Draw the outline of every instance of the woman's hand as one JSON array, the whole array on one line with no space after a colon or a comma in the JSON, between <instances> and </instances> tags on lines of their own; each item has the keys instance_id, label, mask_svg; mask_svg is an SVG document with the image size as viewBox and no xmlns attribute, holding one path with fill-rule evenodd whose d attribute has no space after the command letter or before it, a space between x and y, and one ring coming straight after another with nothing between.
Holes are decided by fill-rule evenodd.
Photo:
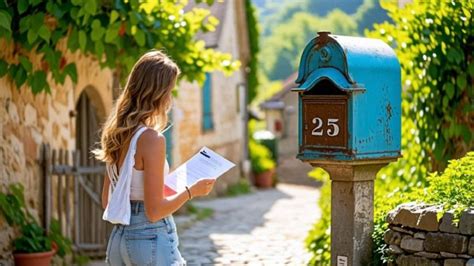
<instances>
[{"instance_id":1,"label":"woman's hand","mask_svg":"<svg viewBox=\"0 0 474 266\"><path fill-rule=\"evenodd\" d=\"M189 189L191 193L192 197L203 196L205 196L209 194L212 190L216 180L214 179L203 179L193 184Z\"/></svg>"}]
</instances>

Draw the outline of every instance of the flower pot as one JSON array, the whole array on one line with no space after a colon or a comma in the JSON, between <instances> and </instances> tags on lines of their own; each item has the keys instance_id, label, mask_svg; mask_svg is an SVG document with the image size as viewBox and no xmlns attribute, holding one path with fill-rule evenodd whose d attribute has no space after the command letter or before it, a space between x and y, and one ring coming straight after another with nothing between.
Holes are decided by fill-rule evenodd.
<instances>
[{"instance_id":1,"label":"flower pot","mask_svg":"<svg viewBox=\"0 0 474 266\"><path fill-rule=\"evenodd\" d=\"M51 251L35 253L15 253L13 254L15 263L15 266L50 266L51 264L52 257L53 257L56 251L55 250L51 250Z\"/></svg>"},{"instance_id":2,"label":"flower pot","mask_svg":"<svg viewBox=\"0 0 474 266\"><path fill-rule=\"evenodd\" d=\"M273 176L275 172L275 169L273 168L271 169L266 171L258 174L254 174L255 184L258 188L271 188L273 185Z\"/></svg>"}]
</instances>

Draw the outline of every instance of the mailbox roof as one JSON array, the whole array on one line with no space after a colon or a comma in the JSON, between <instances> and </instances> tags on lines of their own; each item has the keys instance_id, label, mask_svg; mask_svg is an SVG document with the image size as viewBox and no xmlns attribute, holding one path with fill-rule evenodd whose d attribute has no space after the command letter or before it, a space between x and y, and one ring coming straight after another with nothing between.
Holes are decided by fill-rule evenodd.
<instances>
[{"instance_id":1,"label":"mailbox roof","mask_svg":"<svg viewBox=\"0 0 474 266\"><path fill-rule=\"evenodd\" d=\"M391 47L382 41L377 39L321 34L306 45L302 55L297 79L296 81L300 87L293 90L299 91L309 89L316 83L315 79L319 79L327 78L344 90L359 90L363 87L364 75L376 75L382 71L386 73L399 73L400 67L397 57ZM330 52L331 56L328 61L322 61L322 56L320 51L325 47ZM400 78L395 75L395 78Z\"/></svg>"},{"instance_id":2,"label":"mailbox roof","mask_svg":"<svg viewBox=\"0 0 474 266\"><path fill-rule=\"evenodd\" d=\"M293 88L292 91L305 91L310 89L316 84L320 81L326 79L331 81L335 84L341 89L345 91L361 91L365 90L362 84L354 84L347 81L347 80L341 72L334 68L325 67L323 68L317 69L310 74L305 80L305 81L296 88Z\"/></svg>"}]
</instances>

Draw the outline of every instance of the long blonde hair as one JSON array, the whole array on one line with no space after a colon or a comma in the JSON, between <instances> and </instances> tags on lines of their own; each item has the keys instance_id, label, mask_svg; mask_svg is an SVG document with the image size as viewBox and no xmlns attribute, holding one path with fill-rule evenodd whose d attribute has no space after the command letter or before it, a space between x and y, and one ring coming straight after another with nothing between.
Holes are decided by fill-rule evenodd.
<instances>
[{"instance_id":1,"label":"long blonde hair","mask_svg":"<svg viewBox=\"0 0 474 266\"><path fill-rule=\"evenodd\" d=\"M97 159L109 163L116 163L119 159L121 149L124 144L128 143L133 134L140 124L162 131L167 123L167 113L171 107L172 99L172 91L176 84L177 78L180 73L178 66L169 58L163 53L159 51L150 51L143 55L135 64L129 76L125 87L121 94L118 98L114 107L103 127L101 135L100 148L93 151Z\"/></svg>"}]
</instances>

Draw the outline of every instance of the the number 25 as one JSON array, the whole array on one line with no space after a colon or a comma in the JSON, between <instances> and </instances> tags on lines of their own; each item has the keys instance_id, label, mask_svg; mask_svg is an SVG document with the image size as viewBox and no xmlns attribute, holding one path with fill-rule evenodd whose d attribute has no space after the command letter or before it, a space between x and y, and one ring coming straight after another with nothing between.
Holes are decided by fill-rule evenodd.
<instances>
[{"instance_id":1,"label":"the number 25","mask_svg":"<svg viewBox=\"0 0 474 266\"><path fill-rule=\"evenodd\" d=\"M331 137L336 136L339 134L339 127L337 123L340 119L328 118L327 125L328 127L332 127L333 128L328 128L327 132L327 135ZM323 125L323 121L320 117L317 117L313 118L312 123L316 125L314 129L312 131L312 135L317 136L323 136L323 131L322 127Z\"/></svg>"}]
</instances>

